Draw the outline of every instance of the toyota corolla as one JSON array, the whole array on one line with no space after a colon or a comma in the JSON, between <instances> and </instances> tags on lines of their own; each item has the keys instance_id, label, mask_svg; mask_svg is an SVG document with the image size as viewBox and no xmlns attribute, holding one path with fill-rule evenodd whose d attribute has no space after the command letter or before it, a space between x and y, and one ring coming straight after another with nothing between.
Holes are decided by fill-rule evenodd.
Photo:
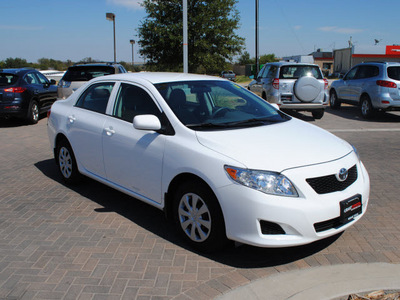
<instances>
[{"instance_id":1,"label":"toyota corolla","mask_svg":"<svg viewBox=\"0 0 400 300\"><path fill-rule=\"evenodd\" d=\"M318 127L291 117L236 83L209 76L171 73L138 73L105 76L90 80L67 99L55 102L49 114L48 134L58 168L65 182L74 183L85 175L165 211L166 215L175 222L177 229L190 245L202 251L219 250L230 240L263 247L282 247L306 244L338 234L356 223L366 211L370 192L369 176L354 147L345 141Z\"/></svg>"}]
</instances>

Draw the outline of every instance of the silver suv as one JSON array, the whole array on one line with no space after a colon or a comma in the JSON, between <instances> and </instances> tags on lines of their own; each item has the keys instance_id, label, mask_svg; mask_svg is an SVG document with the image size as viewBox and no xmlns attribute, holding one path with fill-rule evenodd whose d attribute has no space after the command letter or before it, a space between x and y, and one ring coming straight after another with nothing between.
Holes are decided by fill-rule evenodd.
<instances>
[{"instance_id":1,"label":"silver suv","mask_svg":"<svg viewBox=\"0 0 400 300\"><path fill-rule=\"evenodd\" d=\"M86 63L76 64L68 68L61 80L59 81L57 93L58 99L65 99L68 97L76 90L85 83L90 80L97 77L107 75L119 73L127 73L126 69L122 65L113 63L105 63L99 62L97 63Z\"/></svg>"},{"instance_id":2,"label":"silver suv","mask_svg":"<svg viewBox=\"0 0 400 300\"><path fill-rule=\"evenodd\" d=\"M377 110L383 111L400 110L400 63L396 62L368 62L356 65L345 74L344 78L333 82L330 91L330 106L335 109L339 108L342 103L346 103L360 106L361 115L365 118L371 118Z\"/></svg>"},{"instance_id":3,"label":"silver suv","mask_svg":"<svg viewBox=\"0 0 400 300\"><path fill-rule=\"evenodd\" d=\"M248 89L259 95L264 99L271 103L276 103L281 109L285 109L299 111L310 111L315 119L320 119L324 114L324 110L328 103L328 81L324 77L318 65L312 64L285 62L277 62L275 63L267 63L260 71L256 80L254 80L249 84Z\"/></svg>"}]
</instances>

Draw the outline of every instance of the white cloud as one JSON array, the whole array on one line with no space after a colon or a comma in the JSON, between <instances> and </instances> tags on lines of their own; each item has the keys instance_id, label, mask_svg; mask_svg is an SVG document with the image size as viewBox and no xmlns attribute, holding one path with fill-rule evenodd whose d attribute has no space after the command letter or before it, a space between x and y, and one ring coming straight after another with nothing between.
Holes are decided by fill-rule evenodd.
<instances>
[{"instance_id":1,"label":"white cloud","mask_svg":"<svg viewBox=\"0 0 400 300\"><path fill-rule=\"evenodd\" d=\"M353 28L343 28L335 26L328 26L326 27L322 27L318 28L318 30L323 31L329 32L333 32L347 34L352 34L364 31L365 30Z\"/></svg>"},{"instance_id":2,"label":"white cloud","mask_svg":"<svg viewBox=\"0 0 400 300\"><path fill-rule=\"evenodd\" d=\"M301 25L297 25L293 27L295 31L296 30L299 30L303 27Z\"/></svg>"},{"instance_id":3,"label":"white cloud","mask_svg":"<svg viewBox=\"0 0 400 300\"><path fill-rule=\"evenodd\" d=\"M139 10L137 9L142 9L144 8L140 5L142 2L142 0L107 0L107 3L112 4L113 4L126 7L130 9Z\"/></svg>"}]
</instances>

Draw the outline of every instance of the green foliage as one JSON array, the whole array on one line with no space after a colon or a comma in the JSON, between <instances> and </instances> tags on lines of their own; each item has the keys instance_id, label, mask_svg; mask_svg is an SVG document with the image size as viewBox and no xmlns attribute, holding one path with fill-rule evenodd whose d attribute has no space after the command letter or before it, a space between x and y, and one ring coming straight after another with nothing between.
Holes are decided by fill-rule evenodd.
<instances>
[{"instance_id":1,"label":"green foliage","mask_svg":"<svg viewBox=\"0 0 400 300\"><path fill-rule=\"evenodd\" d=\"M255 64L255 58L250 58L250 56L249 52L245 51L244 51L236 62L241 65L251 64ZM259 64L262 65L269 62L275 62L279 60L275 57L275 54L264 54L259 57Z\"/></svg>"},{"instance_id":2,"label":"green foliage","mask_svg":"<svg viewBox=\"0 0 400 300\"><path fill-rule=\"evenodd\" d=\"M188 0L188 56L189 72L208 73L219 73L234 56L240 52L245 40L234 33L239 27L239 14L235 7L237 0L212 0L206 1ZM148 15L138 28L140 49L140 54L147 58L147 69L161 71L183 71L183 9L181 0L143 0L143 5Z\"/></svg>"}]
</instances>

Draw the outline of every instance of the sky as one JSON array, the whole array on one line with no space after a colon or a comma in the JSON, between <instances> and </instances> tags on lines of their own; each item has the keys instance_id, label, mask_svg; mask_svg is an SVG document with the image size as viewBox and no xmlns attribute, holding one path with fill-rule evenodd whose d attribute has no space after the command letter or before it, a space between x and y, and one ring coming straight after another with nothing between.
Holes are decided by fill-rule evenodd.
<instances>
[{"instance_id":1,"label":"sky","mask_svg":"<svg viewBox=\"0 0 400 300\"><path fill-rule=\"evenodd\" d=\"M140 5L141 0L0 0L0 61L10 57L25 59L29 62L36 62L41 58L50 58L63 61L77 61L89 57L96 60L113 61L114 52L113 41L113 26L111 21L106 20L106 12L113 12L116 16L116 49L117 61L132 62L132 50L131 39L138 40L137 27L145 20L146 12ZM400 0L337 0L333 1L307 0L259 0L259 54L274 54L278 57L297 55L306 55L319 49L326 52L347 47L350 36L355 46L373 46L376 38L380 45L400 44L400 16ZM245 38L245 50L249 52L251 57L255 57L255 0L238 0L236 6L241 18L238 35ZM138 43L134 47L134 63L143 63L144 59L138 55Z\"/></svg>"}]
</instances>

